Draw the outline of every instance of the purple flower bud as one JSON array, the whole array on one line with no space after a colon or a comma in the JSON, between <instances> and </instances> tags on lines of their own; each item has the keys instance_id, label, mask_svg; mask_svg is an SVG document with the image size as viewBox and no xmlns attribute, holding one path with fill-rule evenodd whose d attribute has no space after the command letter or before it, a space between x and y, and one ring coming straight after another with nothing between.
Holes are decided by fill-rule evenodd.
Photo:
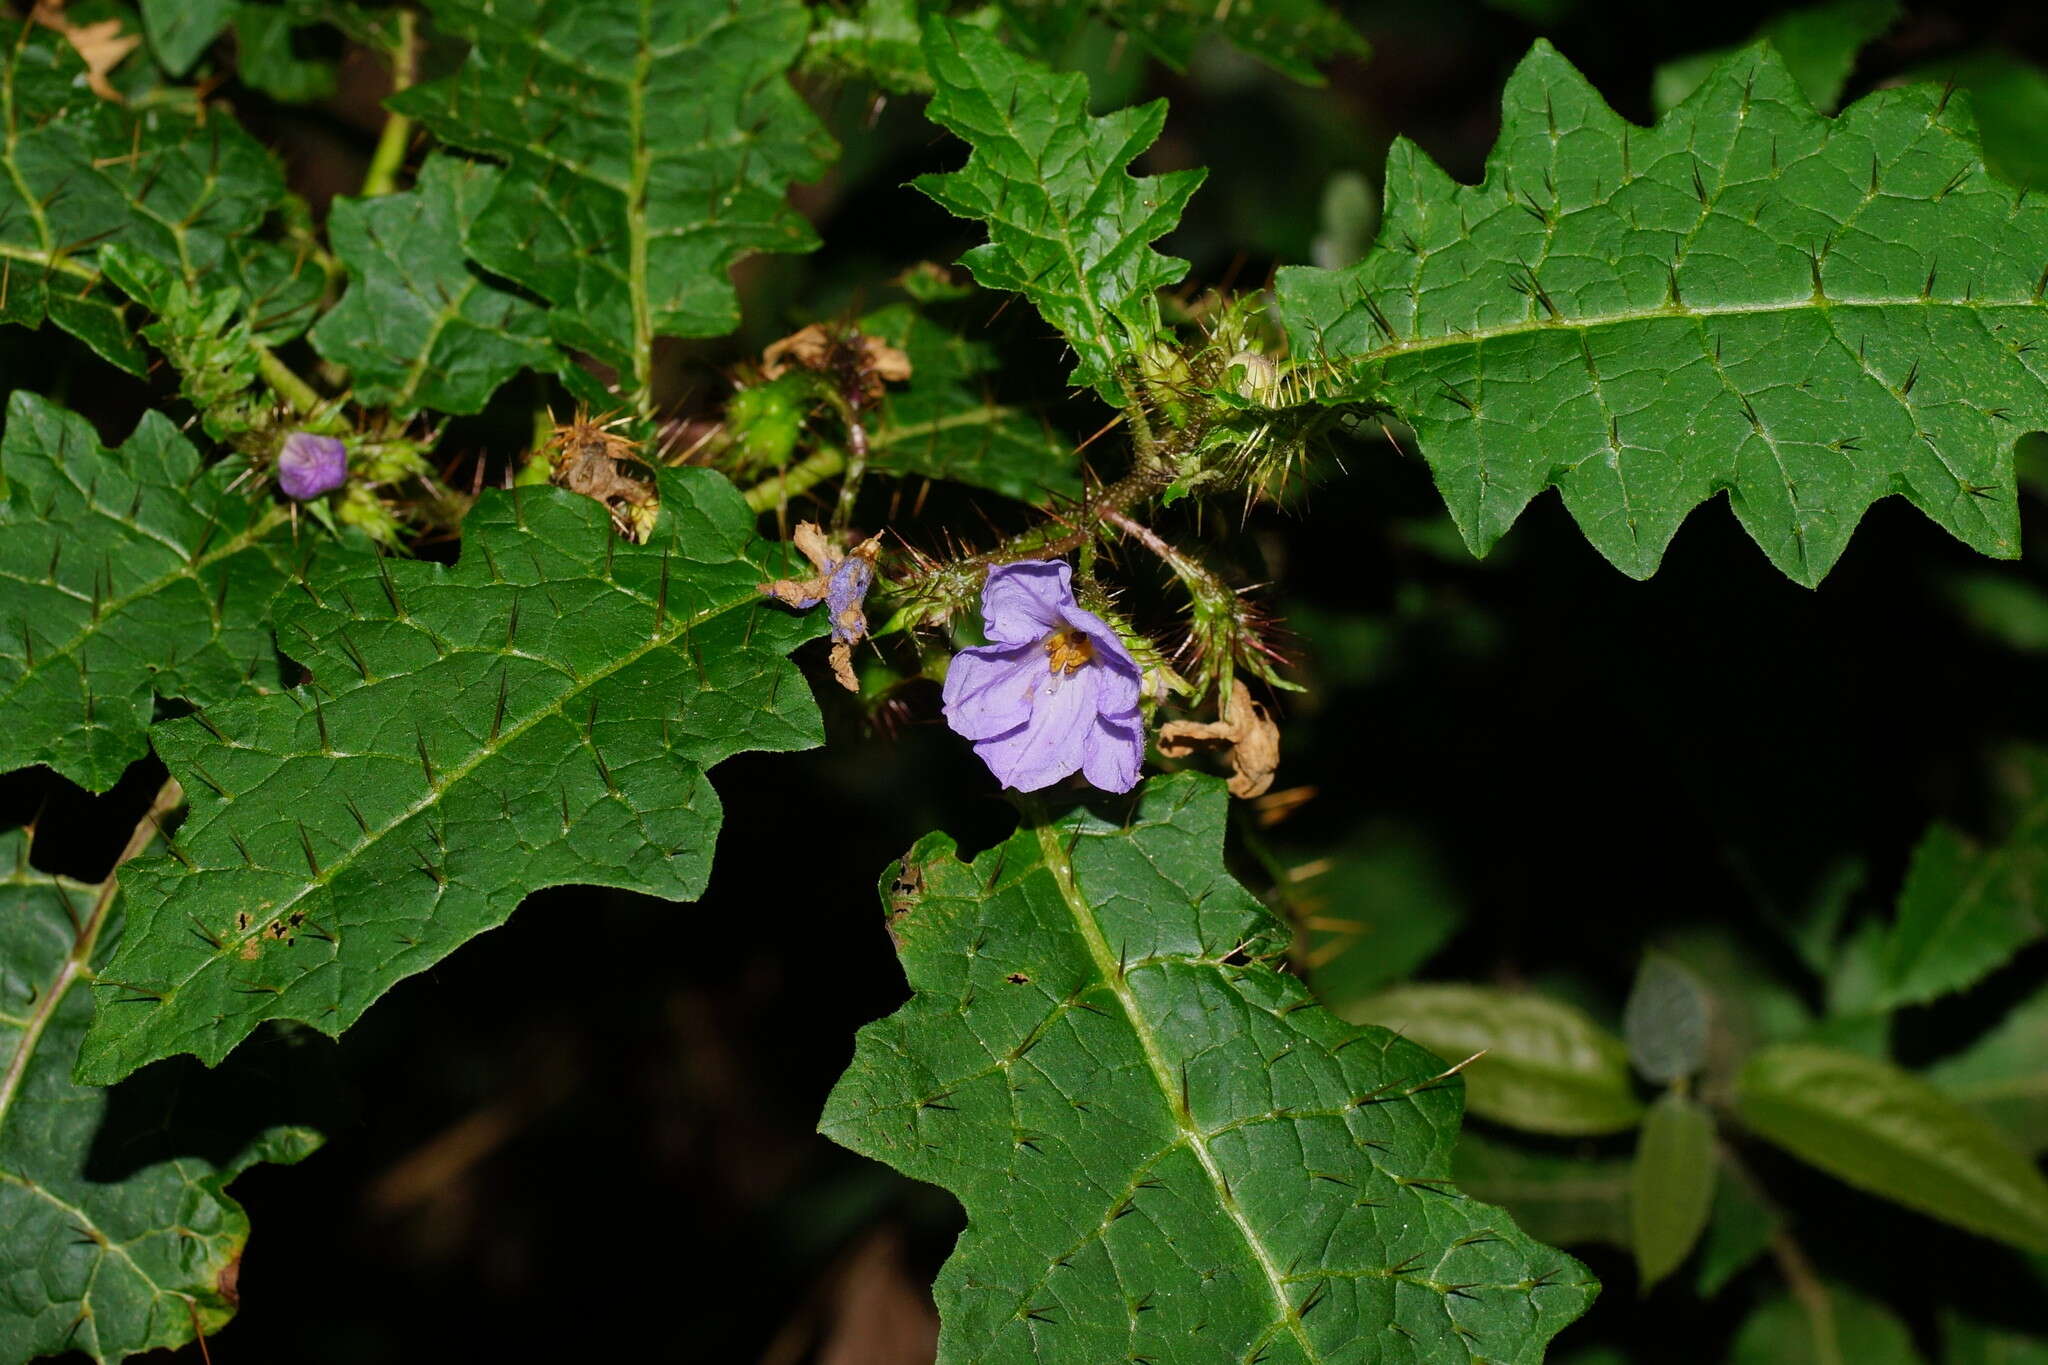
<instances>
[{"instance_id":1,"label":"purple flower bud","mask_svg":"<svg viewBox=\"0 0 2048 1365\"><path fill-rule=\"evenodd\" d=\"M1044 788L1079 770L1092 785L1115 793L1135 786L1145 747L1138 707L1142 673L1114 630L1097 616L1078 607L1071 590L1071 566L1059 561L1020 561L989 570L982 597L985 632L994 643L961 651L951 662L942 693L948 726L974 743L977 753L1003 785L1027 792Z\"/></svg>"},{"instance_id":2,"label":"purple flower bud","mask_svg":"<svg viewBox=\"0 0 2048 1365\"><path fill-rule=\"evenodd\" d=\"M347 473L347 451L339 439L300 431L292 433L285 441L277 460L276 477L279 488L291 499L303 501L327 494L344 484Z\"/></svg>"}]
</instances>

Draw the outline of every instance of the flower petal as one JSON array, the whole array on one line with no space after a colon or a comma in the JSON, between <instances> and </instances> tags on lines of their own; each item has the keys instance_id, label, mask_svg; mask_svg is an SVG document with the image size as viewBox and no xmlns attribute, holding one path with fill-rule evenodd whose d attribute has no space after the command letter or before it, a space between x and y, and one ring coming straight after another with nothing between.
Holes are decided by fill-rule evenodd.
<instances>
[{"instance_id":1,"label":"flower petal","mask_svg":"<svg viewBox=\"0 0 2048 1365\"><path fill-rule=\"evenodd\" d=\"M1093 670L1084 670L1061 679L1056 689L1048 685L1040 694L1027 724L1011 732L977 742L976 751L1003 785L1022 791L1035 791L1059 781L1082 767L1087 737L1098 719Z\"/></svg>"},{"instance_id":2,"label":"flower petal","mask_svg":"<svg viewBox=\"0 0 2048 1365\"><path fill-rule=\"evenodd\" d=\"M983 631L991 641L1009 645L1036 642L1063 625L1063 611L1073 606L1070 565L1058 560L1031 560L999 565L989 569L982 592Z\"/></svg>"},{"instance_id":3,"label":"flower petal","mask_svg":"<svg viewBox=\"0 0 2048 1365\"><path fill-rule=\"evenodd\" d=\"M1035 641L1027 644L983 646L960 651L950 663L943 689L944 711L949 727L969 740L991 739L1022 727L1030 721L1035 702L1050 680L1050 662L1044 649Z\"/></svg>"},{"instance_id":4,"label":"flower petal","mask_svg":"<svg viewBox=\"0 0 2048 1365\"><path fill-rule=\"evenodd\" d=\"M1142 678L1141 670L1115 630L1095 614L1070 604L1062 610L1062 621L1067 627L1083 631L1095 646L1095 656L1089 668L1102 674L1099 709L1105 714L1119 717L1132 714L1137 710Z\"/></svg>"},{"instance_id":5,"label":"flower petal","mask_svg":"<svg viewBox=\"0 0 2048 1365\"><path fill-rule=\"evenodd\" d=\"M1114 720L1107 716L1098 716L1084 739L1082 771L1088 782L1105 791L1120 793L1128 791L1136 784L1144 753L1143 731L1135 717L1127 721Z\"/></svg>"}]
</instances>

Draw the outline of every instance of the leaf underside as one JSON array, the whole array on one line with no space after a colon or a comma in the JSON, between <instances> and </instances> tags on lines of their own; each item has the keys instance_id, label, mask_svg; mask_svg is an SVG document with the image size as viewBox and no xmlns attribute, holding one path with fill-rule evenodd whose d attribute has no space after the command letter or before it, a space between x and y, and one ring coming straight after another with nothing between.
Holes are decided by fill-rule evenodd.
<instances>
[{"instance_id":1,"label":"leaf underside","mask_svg":"<svg viewBox=\"0 0 2048 1365\"><path fill-rule=\"evenodd\" d=\"M784 199L788 182L816 179L834 151L833 142L785 77L803 42L810 18L800 0L580 0L573 5L530 0L433 0L436 22L473 42L468 58L452 76L393 97L391 107L415 116L446 142L505 161L504 177L468 229L466 246L476 262L549 300L548 322L556 340L613 366L644 390L654 336L717 336L738 325L738 304L727 269L746 253L806 251L817 244L812 228Z\"/></svg>"},{"instance_id":2,"label":"leaf underside","mask_svg":"<svg viewBox=\"0 0 2048 1365\"><path fill-rule=\"evenodd\" d=\"M0 450L0 753L0 773L39 762L93 791L107 790L147 748L146 732L156 698L180 698L203 706L279 680L267 620L271 600L290 572L291 545L278 516L231 487L246 472L239 458L208 466L168 419L152 411L118 450L102 449L90 423L24 390L11 395Z\"/></svg>"},{"instance_id":3,"label":"leaf underside","mask_svg":"<svg viewBox=\"0 0 2048 1365\"><path fill-rule=\"evenodd\" d=\"M2048 425L2047 202L2028 198L1984 172L1967 101L1928 85L1879 91L1832 120L1817 113L1768 47L1733 56L1651 130L1626 124L1550 46L1539 43L1508 82L1501 135L1480 186L1459 186L1409 142L1389 152L1385 219L1374 252L1350 270L1283 270L1277 288L1295 355L1322 369L1325 401L1385 404L1410 423L1468 545L1484 554L1539 491L1554 486L1595 548L1631 576L1649 576L1690 508L1719 493L1776 566L1811 586L1836 562L1864 509L1881 496L1902 495L1967 544L2001 558L2020 552L2011 448L2018 434Z\"/></svg>"},{"instance_id":4,"label":"leaf underside","mask_svg":"<svg viewBox=\"0 0 2048 1365\"><path fill-rule=\"evenodd\" d=\"M0 1342L0 1357L13 1362L76 1351L103 1362L192 1340L195 1330L216 1331L233 1314L232 1272L250 1230L246 1214L223 1186L256 1161L295 1162L318 1146L319 1135L301 1126L273 1126L204 1157L189 1149L159 1154L147 1141L109 1143L111 1092L72 1083L71 1067L91 1012L87 994L62 973L79 922L89 913L98 889L52 878L27 867L27 841L19 830L0 833L0 1075L21 1067L18 1089L0 1096ZM119 931L118 918L102 932L94 965L99 965ZM173 1121L165 1108L150 1111L147 1126L161 1135Z\"/></svg>"},{"instance_id":5,"label":"leaf underside","mask_svg":"<svg viewBox=\"0 0 2048 1365\"><path fill-rule=\"evenodd\" d=\"M726 480L706 470L663 471L661 517L644 546L618 540L600 503L551 487L488 491L466 518L463 557L452 567L387 559L349 565L278 599L279 646L312 673L308 684L274 696L233 701L154 728L155 749L187 791L191 809L170 853L136 859L123 874L132 928L96 988L98 1012L81 1061L81 1078L108 1082L155 1058L188 1051L214 1063L265 1018L294 1018L336 1035L388 988L505 920L529 891L569 883L611 886L685 901L704 889L722 809L705 771L738 751L808 748L822 739L817 707L786 653L823 625L766 603L757 585L786 571L778 549L753 538L751 512Z\"/></svg>"},{"instance_id":6,"label":"leaf underside","mask_svg":"<svg viewBox=\"0 0 2048 1365\"><path fill-rule=\"evenodd\" d=\"M953 1190L966 1206L969 1226L938 1279L942 1361L1430 1362L1453 1358L1537 1362L1549 1337L1586 1308L1597 1287L1580 1264L1525 1237L1504 1213L1466 1198L1449 1181L1461 1088L1434 1056L1382 1029L1352 1029L1314 1003L1299 982L1265 964L1285 948L1285 931L1221 866L1227 798L1215 779L1179 776L1151 780L1128 819L1080 810L1024 829L967 865L942 834L925 838L894 871L889 921L915 995L900 1012L861 1030L853 1064L830 1098L820 1130L858 1151Z\"/></svg>"}]
</instances>

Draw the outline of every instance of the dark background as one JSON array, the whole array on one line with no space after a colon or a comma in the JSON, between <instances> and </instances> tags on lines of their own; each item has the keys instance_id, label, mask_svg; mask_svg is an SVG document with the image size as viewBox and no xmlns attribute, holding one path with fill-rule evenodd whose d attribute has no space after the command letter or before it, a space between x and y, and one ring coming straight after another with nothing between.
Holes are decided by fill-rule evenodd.
<instances>
[{"instance_id":1,"label":"dark background","mask_svg":"<svg viewBox=\"0 0 2048 1365\"><path fill-rule=\"evenodd\" d=\"M257 1167L234 1186L253 1218L238 1320L210 1349L220 1363L604 1359L896 1365L930 1358L928 1283L958 1227L954 1202L815 1137L812 1125L861 1025L896 1008L905 992L871 888L884 867L929 828L947 827L971 850L999 838L1011 819L986 773L937 721L934 689L907 687L892 702L893 737L827 685L828 749L732 760L715 774L728 811L710 894L693 906L578 888L547 892L435 970L397 986L338 1046L310 1038L290 1064L339 1071L347 1104L324 1150L296 1169ZM1889 904L1913 841L1932 818L1988 827L1987 762L2009 742L2048 739L2047 664L1959 606L1957 583L1974 574L2040 584L2041 497L2028 493L2030 563L1988 565L1898 501L1878 505L1819 591L1779 577L1718 501L1694 513L1653 582L1633 583L1599 559L1548 495L1483 564L1453 546L1424 468L1375 435L1339 445L1290 509L1258 511L1226 556L1317 625L1294 642L1310 693L1283 699L1284 786L1319 790L1279 833L1311 851L1379 818L1397 818L1445 869L1469 917L1429 978L1560 982L1613 1020L1644 942L1681 925L1726 924L1764 956L1784 951L1762 927L1846 857L1868 864L1867 904ZM1110 75L1117 94L1167 94L1174 112L1146 170L1206 163L1212 172L1170 249L1192 260L1194 285L1256 285L1274 265L1309 259L1324 182L1338 170L1376 175L1389 137L1405 132L1461 179L1476 180L1495 131L1498 87L1533 37L1547 34L1625 116L1646 123L1655 62L1744 39L1773 6L1557 4L1545 23L1463 0L1351 6L1375 53L1308 90L1219 51L1177 74L1124 55ZM848 152L828 182L799 192L829 245L812 258L759 260L743 268L750 346L883 293L880 282L919 259L952 260L972 236L901 182L962 157L907 101L846 87L813 92ZM1925 1338L1944 1295L2013 1306L2006 1253L1766 1160L1765 1179L1799 1182L1800 1236L1828 1273L1891 1302ZM1775 1287L1767 1263L1708 1306L1672 1287L1640 1303L1624 1258L1583 1253L1610 1289L1556 1350L1609 1342L1639 1361L1717 1361L1746 1306ZM358 185L377 124L378 71L360 53L345 57L342 95L310 111L230 93L316 206ZM37 772L0 781L0 824L46 809L42 857L95 877L157 781L141 771L97 802ZM1954 11L1919 5L1859 66L1852 95L1897 72L1992 42L2048 56L2044 7L2022 3ZM108 386L53 334L0 336L8 383L66 397L119 436L152 395L146 385ZM1011 398L1060 396L1060 354L1025 308L1010 307L985 325L1008 362L996 384ZM713 411L742 342L674 347L665 384L676 413ZM1933 1057L2002 1003L1992 996L1901 1019L1901 1057ZM488 419L456 427L443 447L454 471L501 439ZM1166 634L1150 564L1130 563L1133 613ZM1079 439L1106 415L1086 397L1047 414ZM980 511L961 505L952 529L987 540Z\"/></svg>"}]
</instances>

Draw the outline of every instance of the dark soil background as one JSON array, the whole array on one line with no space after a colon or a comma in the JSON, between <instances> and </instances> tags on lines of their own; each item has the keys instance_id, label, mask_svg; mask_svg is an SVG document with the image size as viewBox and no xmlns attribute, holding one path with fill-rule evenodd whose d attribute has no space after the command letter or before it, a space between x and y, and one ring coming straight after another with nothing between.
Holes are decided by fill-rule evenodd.
<instances>
[{"instance_id":1,"label":"dark soil background","mask_svg":"<svg viewBox=\"0 0 2048 1365\"><path fill-rule=\"evenodd\" d=\"M898 697L886 736L827 685L831 747L805 755L741 757L715 774L728 811L710 894L692 906L578 888L535 895L509 924L395 990L337 1045L309 1038L289 1064L338 1072L347 1104L324 1150L296 1169L258 1167L235 1184L256 1227L241 1271L242 1315L209 1349L216 1363L629 1360L899 1365L929 1360L936 1328L925 1289L959 1227L954 1201L823 1141L812 1127L860 1025L893 1010L906 994L871 888L890 860L935 826L979 848L1011 821L987 774L939 724L930 688ZM1548 495L1485 563L1454 548L1424 467L1374 433L1344 444L1293 508L1254 513L1240 569L1318 625L1295 641L1312 692L1283 700L1285 786L1319 791L1282 829L1289 847L1314 850L1377 818L1399 819L1446 869L1469 918L1429 977L1503 981L1570 979L1595 1009L1618 1010L1644 940L1682 924L1730 924L1774 952L1757 927L1846 857L1865 861L1875 904L1888 904L1913 841L1932 818L1988 826L1987 761L2010 741L2048 740L2048 658L2001 639L1957 603L1958 581L1982 573L2039 586L2048 509L2030 494L2032 561L1991 566L1897 501L1879 505L1818 592L1779 577L1718 502L1694 514L1654 581L1633 583L1599 559ZM1476 179L1494 134L1499 86L1533 37L1548 35L1627 116L1646 123L1655 62L1742 40L1773 7L1747 3L1647 7L1549 0L1544 23L1465 0L1351 6L1375 53L1308 90L1219 51L1177 74L1123 57L1109 76L1117 91L1167 94L1174 112L1149 169L1206 163L1212 171L1172 249L1192 260L1195 285L1256 284L1276 264L1307 260L1328 175L1377 171L1390 136L1405 132L1463 179ZM742 271L750 329L741 342L675 347L667 388L682 414L716 404L716 369L811 317L853 306L910 263L954 258L970 234L901 182L962 156L905 101L825 88L814 93L849 152L829 182L800 192L829 246L809 259L755 260ZM2010 1258L1931 1223L1796 1172L1807 1245L1827 1271L1893 1304L1925 1335L1942 1294L1998 1298ZM1625 1261L1590 1255L1611 1289L1557 1349L1609 1342L1642 1362L1717 1361L1745 1308L1774 1287L1767 1265L1709 1306L1678 1289L1638 1302ZM244 106L317 210L358 184L377 125L375 64L345 60L343 93L322 109ZM156 780L140 773L97 802L36 772L0 781L0 822L45 810L43 857L97 875ZM1922 5L1867 55L1853 87L1991 42L2048 58L2048 7L2016 3L1954 10ZM64 397L120 435L151 392L89 380L58 336L0 335L7 382ZM1060 395L1060 355L1021 305L989 320L1007 396ZM1934 1054L1964 1021L1929 1010L1901 1021L1901 1049ZM1084 437L1105 415L1085 397L1049 417ZM443 453L485 448L497 434L487 418L452 431ZM962 504L952 530L986 539L981 510ZM1151 565L1132 562L1133 600L1144 620Z\"/></svg>"}]
</instances>

